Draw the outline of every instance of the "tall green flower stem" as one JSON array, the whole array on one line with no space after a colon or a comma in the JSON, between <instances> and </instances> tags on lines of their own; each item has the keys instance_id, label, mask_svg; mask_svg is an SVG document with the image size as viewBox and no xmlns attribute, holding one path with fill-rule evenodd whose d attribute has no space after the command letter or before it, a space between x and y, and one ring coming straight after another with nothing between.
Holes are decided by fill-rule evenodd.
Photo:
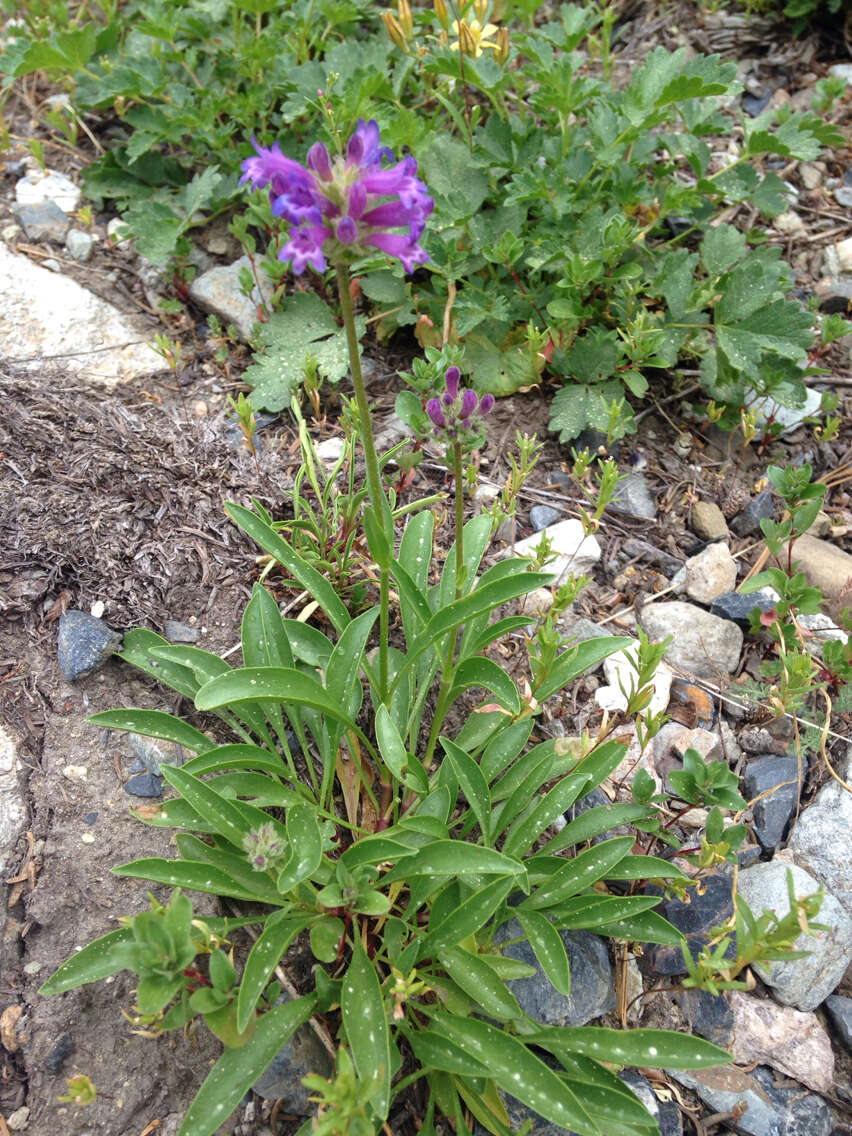
<instances>
[{"instance_id":1,"label":"tall green flower stem","mask_svg":"<svg viewBox=\"0 0 852 1136\"><path fill-rule=\"evenodd\" d=\"M387 700L388 684L388 655L390 559L393 552L393 523L388 503L382 486L372 427L371 416L362 374L358 341L350 288L350 274L347 264L339 262L335 265L338 293L344 325L358 413L360 434L365 456L368 492L374 515L384 536L387 547L377 548L376 534L367 529L368 544L380 568L379 699L383 704Z\"/></svg>"},{"instance_id":2,"label":"tall green flower stem","mask_svg":"<svg viewBox=\"0 0 852 1136\"><path fill-rule=\"evenodd\" d=\"M455 600L461 599L463 590L465 565L464 552L464 492L463 451L460 442L455 442L452 446L452 463L455 491ZM458 631L448 634L446 652L441 672L441 680L424 762L427 769L430 767L447 709L445 703L453 683L455 655L458 635Z\"/></svg>"}]
</instances>

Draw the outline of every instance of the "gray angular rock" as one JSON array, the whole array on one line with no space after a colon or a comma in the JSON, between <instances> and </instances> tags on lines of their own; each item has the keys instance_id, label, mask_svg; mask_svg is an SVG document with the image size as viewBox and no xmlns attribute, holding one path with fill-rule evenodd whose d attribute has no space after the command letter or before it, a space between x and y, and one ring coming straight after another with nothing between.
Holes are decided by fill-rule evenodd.
<instances>
[{"instance_id":1,"label":"gray angular rock","mask_svg":"<svg viewBox=\"0 0 852 1136\"><path fill-rule=\"evenodd\" d=\"M826 999L825 1006L828 1016L838 1035L847 1049L852 1051L852 998L839 995L831 995Z\"/></svg>"},{"instance_id":2,"label":"gray angular rock","mask_svg":"<svg viewBox=\"0 0 852 1136\"><path fill-rule=\"evenodd\" d=\"M535 505L530 509L529 516L529 521L531 526L535 532L540 532L548 526L554 524L559 521L561 515L558 510L548 505Z\"/></svg>"},{"instance_id":3,"label":"gray angular rock","mask_svg":"<svg viewBox=\"0 0 852 1136\"><path fill-rule=\"evenodd\" d=\"M797 759L793 756L769 755L749 762L743 778L744 794L749 801L761 796L752 809L754 834L765 851L773 851L783 839L789 822L797 806L801 783ZM802 779L807 774L807 763L803 762Z\"/></svg>"},{"instance_id":4,"label":"gray angular rock","mask_svg":"<svg viewBox=\"0 0 852 1136\"><path fill-rule=\"evenodd\" d=\"M728 920L733 915L733 873L730 865L726 864L705 876L703 892L691 891L689 903L673 897L654 909L683 933L692 956L696 957L703 947L709 942L711 930ZM679 975L687 972L680 947L656 944L647 944L639 966L646 972L661 975ZM734 957L736 952L736 940L734 935L725 957ZM662 894L661 889L650 885L645 888L645 894Z\"/></svg>"},{"instance_id":5,"label":"gray angular rock","mask_svg":"<svg viewBox=\"0 0 852 1136\"><path fill-rule=\"evenodd\" d=\"M169 642L173 644L195 644L201 639L201 632L199 628L190 626L179 621L168 619L164 621L164 633Z\"/></svg>"},{"instance_id":6,"label":"gray angular rock","mask_svg":"<svg viewBox=\"0 0 852 1136\"><path fill-rule=\"evenodd\" d=\"M749 630L751 612L756 608L763 611L770 610L774 607L776 601L759 593L744 594L736 591L730 591L715 597L709 606L711 614L735 623L744 630Z\"/></svg>"},{"instance_id":7,"label":"gray angular rock","mask_svg":"<svg viewBox=\"0 0 852 1136\"><path fill-rule=\"evenodd\" d=\"M727 544L722 541L711 543L698 554L689 558L685 564L685 590L691 599L702 604L709 605L718 596L732 591L736 583L737 575L737 565Z\"/></svg>"},{"instance_id":8,"label":"gray angular rock","mask_svg":"<svg viewBox=\"0 0 852 1136\"><path fill-rule=\"evenodd\" d=\"M732 1040L734 1028L734 1016L728 994L724 992L716 995L700 989L687 989L676 993L675 999L685 1019L689 1032L696 1034L723 1048L727 1048Z\"/></svg>"},{"instance_id":9,"label":"gray angular rock","mask_svg":"<svg viewBox=\"0 0 852 1136\"><path fill-rule=\"evenodd\" d=\"M69 224L68 216L52 201L48 200L40 203L15 206L13 211L15 218L24 230L28 240L36 242L49 241L60 242L64 240Z\"/></svg>"},{"instance_id":10,"label":"gray angular rock","mask_svg":"<svg viewBox=\"0 0 852 1136\"><path fill-rule=\"evenodd\" d=\"M728 535L728 528L726 519L719 506L715 502L698 501L692 508L690 516L690 523L693 533L705 540L714 540L725 539Z\"/></svg>"},{"instance_id":11,"label":"gray angular rock","mask_svg":"<svg viewBox=\"0 0 852 1136\"><path fill-rule=\"evenodd\" d=\"M766 489L758 493L733 520L731 524L732 529L740 536L754 535L761 536L760 521L764 519L772 519L774 515L774 506L772 490Z\"/></svg>"},{"instance_id":12,"label":"gray angular rock","mask_svg":"<svg viewBox=\"0 0 852 1136\"><path fill-rule=\"evenodd\" d=\"M66 214L72 213L77 209L82 195L80 190L66 174L47 168L32 169L17 181L15 188L16 202L20 205L30 205L48 202L54 204Z\"/></svg>"},{"instance_id":13,"label":"gray angular rock","mask_svg":"<svg viewBox=\"0 0 852 1136\"><path fill-rule=\"evenodd\" d=\"M114 631L102 620L82 611L69 608L60 618L58 641L58 660L60 671L65 679L74 680L86 677L101 667L121 647L122 635Z\"/></svg>"},{"instance_id":14,"label":"gray angular rock","mask_svg":"<svg viewBox=\"0 0 852 1136\"><path fill-rule=\"evenodd\" d=\"M654 499L643 473L631 472L617 483L613 496L607 509L641 519L655 520L656 516L656 507Z\"/></svg>"},{"instance_id":15,"label":"gray angular rock","mask_svg":"<svg viewBox=\"0 0 852 1136\"><path fill-rule=\"evenodd\" d=\"M694 1071L672 1070L667 1071L674 1080L695 1091L714 1112L731 1113L742 1103L746 1109L734 1123L736 1131L751 1136L829 1136L833 1123L829 1106L816 1094L775 1087L772 1072L761 1066L750 1074L731 1065L711 1069Z\"/></svg>"},{"instance_id":16,"label":"gray angular rock","mask_svg":"<svg viewBox=\"0 0 852 1136\"><path fill-rule=\"evenodd\" d=\"M680 1111L674 1100L663 1100L657 1097L649 1081L634 1069L627 1069L618 1074L623 1083L627 1085L657 1122L660 1129L660 1136L682 1136L683 1129Z\"/></svg>"},{"instance_id":17,"label":"gray angular rock","mask_svg":"<svg viewBox=\"0 0 852 1136\"><path fill-rule=\"evenodd\" d=\"M799 936L793 949L810 952L805 958L754 966L755 970L779 1002L807 1011L815 1009L835 990L852 958L852 922L835 896L826 890L817 921L828 926L828 930ZM778 859L740 871L738 878L738 891L757 917L765 910L774 910L779 917L785 916L790 908L787 887L787 873L792 872L795 895L800 898L814 893L819 887L818 882L802 868Z\"/></svg>"},{"instance_id":18,"label":"gray angular rock","mask_svg":"<svg viewBox=\"0 0 852 1136\"><path fill-rule=\"evenodd\" d=\"M260 303L269 303L273 292L272 284L263 273L259 272L260 284L256 283L250 298L243 294L238 280L242 268L251 271L251 262L245 255L229 265L214 267L195 278L189 286L189 296L203 309L216 315L225 325L233 324L242 339L248 340L254 325L257 321L257 308Z\"/></svg>"},{"instance_id":19,"label":"gray angular rock","mask_svg":"<svg viewBox=\"0 0 852 1136\"><path fill-rule=\"evenodd\" d=\"M852 917L852 806L852 795L832 779L822 787L809 807L799 816L788 843L788 853L796 863L805 869L831 892L844 907L848 915Z\"/></svg>"},{"instance_id":20,"label":"gray angular rock","mask_svg":"<svg viewBox=\"0 0 852 1136\"><path fill-rule=\"evenodd\" d=\"M130 778L124 785L125 792L131 795L142 798L159 798L163 796L163 784L160 778L149 772L142 772Z\"/></svg>"},{"instance_id":21,"label":"gray angular rock","mask_svg":"<svg viewBox=\"0 0 852 1136\"><path fill-rule=\"evenodd\" d=\"M536 968L537 973L530 977L510 980L507 984L525 1012L535 1020L549 1025L564 1026L579 1026L612 1010L616 1000L613 973L605 942L602 938L584 931L561 931L561 936L566 948L571 972L571 993L568 997L556 991L542 970L528 941L523 939L504 948L502 953ZM495 937L495 945L523 935L523 929L516 919L500 927Z\"/></svg>"},{"instance_id":22,"label":"gray angular rock","mask_svg":"<svg viewBox=\"0 0 852 1136\"><path fill-rule=\"evenodd\" d=\"M720 669L731 674L738 666L743 640L742 631L735 624L717 617L691 604L681 601L672 601L663 603L645 604L640 615L640 624L652 640L659 641L671 635L673 639L666 652L666 659L673 665L693 676L714 679Z\"/></svg>"},{"instance_id":23,"label":"gray angular rock","mask_svg":"<svg viewBox=\"0 0 852 1136\"><path fill-rule=\"evenodd\" d=\"M325 1078L330 1077L332 1071L329 1057L316 1035L310 1027L303 1025L297 1029L291 1038L282 1048L253 1087L258 1094L268 1100L283 1100L284 1111L301 1116L312 1116L317 1108L309 1099L310 1091L301 1084L301 1079L310 1073L316 1073Z\"/></svg>"}]
</instances>

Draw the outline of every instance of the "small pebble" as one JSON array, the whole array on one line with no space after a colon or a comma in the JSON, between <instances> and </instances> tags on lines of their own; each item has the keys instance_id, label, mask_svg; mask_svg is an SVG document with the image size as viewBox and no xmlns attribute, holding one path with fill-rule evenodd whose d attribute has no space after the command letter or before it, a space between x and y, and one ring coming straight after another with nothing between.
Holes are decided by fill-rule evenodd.
<instances>
[{"instance_id":1,"label":"small pebble","mask_svg":"<svg viewBox=\"0 0 852 1136\"><path fill-rule=\"evenodd\" d=\"M22 1106L10 1114L6 1120L6 1125L10 1131L24 1131L28 1126L30 1111L29 1107Z\"/></svg>"},{"instance_id":2,"label":"small pebble","mask_svg":"<svg viewBox=\"0 0 852 1136\"><path fill-rule=\"evenodd\" d=\"M87 826L91 826L96 822L98 813L94 812L90 812L84 815L84 822Z\"/></svg>"},{"instance_id":3,"label":"small pebble","mask_svg":"<svg viewBox=\"0 0 852 1136\"><path fill-rule=\"evenodd\" d=\"M61 267L58 261L53 258L47 258L42 263L42 267L57 273L61 271Z\"/></svg>"},{"instance_id":4,"label":"small pebble","mask_svg":"<svg viewBox=\"0 0 852 1136\"><path fill-rule=\"evenodd\" d=\"M70 256L78 262L87 262L91 257L94 243L93 238L89 233L72 229L67 234L65 240L65 246Z\"/></svg>"},{"instance_id":5,"label":"small pebble","mask_svg":"<svg viewBox=\"0 0 852 1136\"><path fill-rule=\"evenodd\" d=\"M180 643L189 644L197 643L201 637L201 633L199 629L190 626L182 622L173 620L164 620L164 627L165 636L171 643L176 644Z\"/></svg>"},{"instance_id":6,"label":"small pebble","mask_svg":"<svg viewBox=\"0 0 852 1136\"><path fill-rule=\"evenodd\" d=\"M70 764L63 768L62 772L65 777L70 780L86 780L88 772L87 767Z\"/></svg>"},{"instance_id":7,"label":"small pebble","mask_svg":"<svg viewBox=\"0 0 852 1136\"><path fill-rule=\"evenodd\" d=\"M72 1036L68 1033L63 1033L57 1039L44 1061L44 1067L50 1074L55 1075L60 1073L65 1062L75 1051L75 1044Z\"/></svg>"},{"instance_id":8,"label":"small pebble","mask_svg":"<svg viewBox=\"0 0 852 1136\"><path fill-rule=\"evenodd\" d=\"M132 777L124 786L125 791L131 795L144 798L158 798L163 796L163 788L161 780L148 771Z\"/></svg>"},{"instance_id":9,"label":"small pebble","mask_svg":"<svg viewBox=\"0 0 852 1136\"><path fill-rule=\"evenodd\" d=\"M122 636L101 620L82 611L70 609L61 616L59 627L58 646L58 661L60 670L64 679L73 680L85 677L104 665L111 655L121 648Z\"/></svg>"},{"instance_id":10,"label":"small pebble","mask_svg":"<svg viewBox=\"0 0 852 1136\"><path fill-rule=\"evenodd\" d=\"M81 836L81 841L86 844L91 844L95 842L95 835L89 832L84 832Z\"/></svg>"},{"instance_id":11,"label":"small pebble","mask_svg":"<svg viewBox=\"0 0 852 1136\"><path fill-rule=\"evenodd\" d=\"M24 965L23 972L28 976L36 976L43 968L43 963L37 960L34 960Z\"/></svg>"},{"instance_id":12,"label":"small pebble","mask_svg":"<svg viewBox=\"0 0 852 1136\"><path fill-rule=\"evenodd\" d=\"M529 521L531 526L536 533L555 523L560 519L561 515L556 509L548 505L537 505L530 508Z\"/></svg>"},{"instance_id":13,"label":"small pebble","mask_svg":"<svg viewBox=\"0 0 852 1136\"><path fill-rule=\"evenodd\" d=\"M90 614L96 619L100 619L103 617L105 610L105 605L103 601L98 600L93 603L90 610Z\"/></svg>"}]
</instances>

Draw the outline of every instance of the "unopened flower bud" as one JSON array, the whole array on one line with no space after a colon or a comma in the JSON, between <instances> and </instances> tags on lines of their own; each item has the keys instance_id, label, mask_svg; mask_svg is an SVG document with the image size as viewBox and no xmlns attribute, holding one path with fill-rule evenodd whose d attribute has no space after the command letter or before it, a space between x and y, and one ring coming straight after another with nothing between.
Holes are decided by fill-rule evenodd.
<instances>
[{"instance_id":1,"label":"unopened flower bud","mask_svg":"<svg viewBox=\"0 0 852 1136\"><path fill-rule=\"evenodd\" d=\"M488 0L473 0L473 7L476 18L481 24L484 24L488 8Z\"/></svg>"},{"instance_id":2,"label":"unopened flower bud","mask_svg":"<svg viewBox=\"0 0 852 1136\"><path fill-rule=\"evenodd\" d=\"M460 415L463 420L468 420L477 407L478 399L476 393L470 389L464 389L462 397L462 401Z\"/></svg>"},{"instance_id":3,"label":"unopened flower bud","mask_svg":"<svg viewBox=\"0 0 852 1136\"><path fill-rule=\"evenodd\" d=\"M330 157L326 147L322 142L317 142L309 149L307 157L307 165L322 181L329 181L332 177L332 169Z\"/></svg>"},{"instance_id":4,"label":"unopened flower bud","mask_svg":"<svg viewBox=\"0 0 852 1136\"><path fill-rule=\"evenodd\" d=\"M507 28L502 27L497 31L494 58L501 65L506 63L509 57L509 32Z\"/></svg>"},{"instance_id":5,"label":"unopened flower bud","mask_svg":"<svg viewBox=\"0 0 852 1136\"><path fill-rule=\"evenodd\" d=\"M450 366L446 372L445 377L445 383L447 392L451 397L453 401L458 395L460 376L460 369L456 366Z\"/></svg>"},{"instance_id":6,"label":"unopened flower bud","mask_svg":"<svg viewBox=\"0 0 852 1136\"><path fill-rule=\"evenodd\" d=\"M446 425L446 422L439 398L432 398L427 402L426 410L429 417L435 426L442 428Z\"/></svg>"},{"instance_id":7,"label":"unopened flower bud","mask_svg":"<svg viewBox=\"0 0 852 1136\"><path fill-rule=\"evenodd\" d=\"M477 42L469 26L466 21L463 20L458 23L458 39L460 51L474 59L477 53Z\"/></svg>"},{"instance_id":8,"label":"unopened flower bud","mask_svg":"<svg viewBox=\"0 0 852 1136\"><path fill-rule=\"evenodd\" d=\"M413 19L411 7L409 0L398 0L398 21L405 37L411 37L413 33Z\"/></svg>"},{"instance_id":9,"label":"unopened flower bud","mask_svg":"<svg viewBox=\"0 0 852 1136\"><path fill-rule=\"evenodd\" d=\"M405 35L402 28L394 15L388 11L382 12L382 17L388 36L394 44L406 53L409 51Z\"/></svg>"},{"instance_id":10,"label":"unopened flower bud","mask_svg":"<svg viewBox=\"0 0 852 1136\"><path fill-rule=\"evenodd\" d=\"M485 415L491 411L495 404L495 399L493 395L489 393L484 395L480 401L479 406L479 411L481 415Z\"/></svg>"},{"instance_id":11,"label":"unopened flower bud","mask_svg":"<svg viewBox=\"0 0 852 1136\"><path fill-rule=\"evenodd\" d=\"M435 14L439 22L446 32L449 28L449 12L445 0L434 0L434 8Z\"/></svg>"}]
</instances>

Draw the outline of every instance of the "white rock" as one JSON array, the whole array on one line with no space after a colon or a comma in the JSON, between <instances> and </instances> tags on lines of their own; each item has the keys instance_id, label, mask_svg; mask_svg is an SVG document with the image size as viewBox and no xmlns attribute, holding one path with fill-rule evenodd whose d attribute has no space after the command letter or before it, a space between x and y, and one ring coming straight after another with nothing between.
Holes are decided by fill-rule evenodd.
<instances>
[{"instance_id":1,"label":"white rock","mask_svg":"<svg viewBox=\"0 0 852 1136\"><path fill-rule=\"evenodd\" d=\"M317 455L324 464L333 465L338 461L344 451L345 441L342 436L333 436L323 441L315 446L315 450Z\"/></svg>"},{"instance_id":2,"label":"white rock","mask_svg":"<svg viewBox=\"0 0 852 1136\"><path fill-rule=\"evenodd\" d=\"M130 230L126 223L120 217L114 217L107 223L107 237L114 243L118 244L125 242L129 239Z\"/></svg>"},{"instance_id":3,"label":"white rock","mask_svg":"<svg viewBox=\"0 0 852 1136\"><path fill-rule=\"evenodd\" d=\"M568 573L579 575L589 571L597 563L601 556L601 548L595 536L585 536L580 520L572 518L557 523L518 542L504 552L504 556L532 556L546 535L550 540L553 557L545 566L545 570L556 574L560 582Z\"/></svg>"},{"instance_id":4,"label":"white rock","mask_svg":"<svg viewBox=\"0 0 852 1136\"><path fill-rule=\"evenodd\" d=\"M835 244L833 250L836 256L838 267L841 272L852 272L852 237L843 240Z\"/></svg>"},{"instance_id":5,"label":"white rock","mask_svg":"<svg viewBox=\"0 0 852 1136\"><path fill-rule=\"evenodd\" d=\"M262 270L258 272L251 299L242 293L239 281L240 271L244 268L251 270L251 261L245 255L229 265L213 267L194 279L189 288L190 297L205 310L214 314L226 325L233 324L242 339L248 340L258 318L257 309L262 302L268 305L271 301L274 289L271 282Z\"/></svg>"},{"instance_id":6,"label":"white rock","mask_svg":"<svg viewBox=\"0 0 852 1136\"><path fill-rule=\"evenodd\" d=\"M799 167L799 171L804 187L808 190L813 190L819 187L822 181L822 173L818 167L811 163L801 163Z\"/></svg>"},{"instance_id":7,"label":"white rock","mask_svg":"<svg viewBox=\"0 0 852 1136\"><path fill-rule=\"evenodd\" d=\"M73 213L78 206L81 198L81 191L66 175L56 171L39 169L31 171L17 181L15 189L16 202L20 205L38 204L51 200L66 213Z\"/></svg>"},{"instance_id":8,"label":"white rock","mask_svg":"<svg viewBox=\"0 0 852 1136\"><path fill-rule=\"evenodd\" d=\"M610 711L623 710L627 709L628 699L637 690L638 680L637 672L632 663L638 658L639 643L637 639L633 644L607 657L603 664L605 677L609 685L595 690L595 700L601 707ZM666 709L669 700L673 673L666 664L660 662L653 676L654 693L649 704L643 711L643 715L655 714Z\"/></svg>"},{"instance_id":9,"label":"white rock","mask_svg":"<svg viewBox=\"0 0 852 1136\"><path fill-rule=\"evenodd\" d=\"M533 615L544 614L552 607L554 598L552 591L548 588L543 587L534 589L532 592L526 594L521 600L520 613Z\"/></svg>"},{"instance_id":10,"label":"white rock","mask_svg":"<svg viewBox=\"0 0 852 1136\"><path fill-rule=\"evenodd\" d=\"M65 242L65 246L71 257L79 262L86 262L91 258L94 241L91 235L80 230L71 229L66 235Z\"/></svg>"},{"instance_id":11,"label":"white rock","mask_svg":"<svg viewBox=\"0 0 852 1136\"><path fill-rule=\"evenodd\" d=\"M25 826L27 816L21 789L17 751L17 741L0 725L0 875L5 875L11 866L10 859L20 834ZM5 903L0 914L0 922L5 914Z\"/></svg>"},{"instance_id":12,"label":"white rock","mask_svg":"<svg viewBox=\"0 0 852 1136\"><path fill-rule=\"evenodd\" d=\"M734 589L737 577L737 566L727 544L723 542L714 542L686 561L685 568L685 589L690 598L700 603L708 605L717 597Z\"/></svg>"},{"instance_id":13,"label":"white rock","mask_svg":"<svg viewBox=\"0 0 852 1136\"><path fill-rule=\"evenodd\" d=\"M834 619L822 612L798 615L797 621L803 629L811 634L804 636L805 647L810 653L821 657L823 644L829 641L848 642L848 635L843 629L839 627Z\"/></svg>"},{"instance_id":14,"label":"white rock","mask_svg":"<svg viewBox=\"0 0 852 1136\"><path fill-rule=\"evenodd\" d=\"M757 420L758 426L763 426L772 418L773 424L779 424L783 426L782 435L793 431L808 417L818 414L822 400L822 393L809 387L806 397L805 406L798 408L794 408L783 406L768 397L760 399L756 402ZM747 405L756 398L754 391L747 387L746 396ZM850 252L852 252L852 239L850 239Z\"/></svg>"},{"instance_id":15,"label":"white rock","mask_svg":"<svg viewBox=\"0 0 852 1136\"><path fill-rule=\"evenodd\" d=\"M843 63L834 65L829 68L829 74L835 77L841 78L845 80L847 84L852 85L852 64Z\"/></svg>"},{"instance_id":16,"label":"white rock","mask_svg":"<svg viewBox=\"0 0 852 1136\"><path fill-rule=\"evenodd\" d=\"M5 282L0 294L0 354L10 362L44 371L54 359L64 369L108 387L141 375L161 371L165 364L147 343L153 336L150 326L125 315L68 277L54 274L34 264L26 257L13 254L0 242L0 278Z\"/></svg>"},{"instance_id":17,"label":"white rock","mask_svg":"<svg viewBox=\"0 0 852 1136\"><path fill-rule=\"evenodd\" d=\"M852 918L852 863L849 856L852 851L852 794L832 778L819 791L813 801L800 815L788 843L787 852L796 864L805 869L836 896ZM840 769L838 773L848 781L852 767L852 760L847 759L847 770Z\"/></svg>"},{"instance_id":18,"label":"white rock","mask_svg":"<svg viewBox=\"0 0 852 1136\"><path fill-rule=\"evenodd\" d=\"M652 640L661 641L672 635L672 640L666 652L666 658L674 667L682 669L686 675L716 680L720 669L732 674L738 665L743 642L743 633L735 623L722 619L691 604L680 601L644 604L640 616L640 624Z\"/></svg>"},{"instance_id":19,"label":"white rock","mask_svg":"<svg viewBox=\"0 0 852 1136\"><path fill-rule=\"evenodd\" d=\"M801 217L793 210L788 210L774 218L773 225L779 232L786 234L797 234L805 230L805 225Z\"/></svg>"}]
</instances>

